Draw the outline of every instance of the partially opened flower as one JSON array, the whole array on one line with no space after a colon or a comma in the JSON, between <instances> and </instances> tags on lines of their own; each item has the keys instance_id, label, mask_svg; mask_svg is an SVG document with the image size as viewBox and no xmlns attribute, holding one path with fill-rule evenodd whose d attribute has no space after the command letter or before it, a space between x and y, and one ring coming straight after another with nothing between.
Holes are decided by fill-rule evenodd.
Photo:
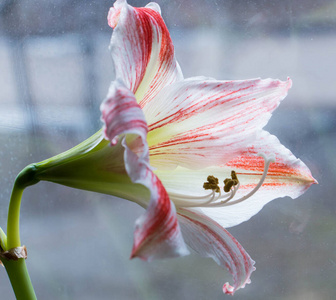
<instances>
[{"instance_id":1,"label":"partially opened flower","mask_svg":"<svg viewBox=\"0 0 336 300\"><path fill-rule=\"evenodd\" d=\"M134 8L128 5L125 0L117 0L108 15L109 25L114 29L110 46L117 79L112 82L106 99L101 106L104 128L91 138L67 152L33 166L36 178L55 182L74 187L115 195L135 202L148 210L136 222L132 255L147 260L185 255L189 253L185 243L200 255L213 258L220 266L225 267L232 273L234 282L232 286L226 283L223 288L224 292L231 294L250 281L254 262L238 242L224 228L236 225L247 220L273 199L286 196L297 198L315 181L307 167L279 142L277 138L262 129L291 86L291 80L256 79L237 81L220 81L203 77L184 79L174 55L174 48L168 31L160 14L160 7L153 2L142 8Z\"/></svg>"}]
</instances>

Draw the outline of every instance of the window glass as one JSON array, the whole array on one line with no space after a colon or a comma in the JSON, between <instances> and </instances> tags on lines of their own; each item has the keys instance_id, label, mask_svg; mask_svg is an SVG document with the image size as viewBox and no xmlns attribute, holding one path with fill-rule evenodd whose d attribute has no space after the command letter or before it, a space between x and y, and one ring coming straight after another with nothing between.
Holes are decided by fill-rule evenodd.
<instances>
[{"instance_id":1,"label":"window glass","mask_svg":"<svg viewBox=\"0 0 336 300\"><path fill-rule=\"evenodd\" d=\"M229 229L256 262L256 270L251 277L252 283L236 293L235 299L332 299L334 294L336 232L335 203L336 95L335 73L336 65L336 3L330 0L288 0L284 1L238 0L178 0L168 1L160 0L159 4L175 45L175 52L185 77L202 75L218 79L277 78L284 80L289 76L294 82L287 97L273 115L266 129L277 136L284 145L305 162L319 182L298 199L283 198L273 201L249 221ZM106 21L107 12L113 1L24 0L20 1L2 0L0 4L0 189L0 226L4 228L12 185L18 172L29 163L40 161L66 150L87 138L101 127L99 107L115 74L108 48L112 31ZM231 275L210 259L201 258L195 254L182 258L146 263L137 259L129 260L133 237L134 221L144 210L135 204L121 199L43 182L24 191L21 212L21 239L28 249L28 268L39 299L219 299L223 297L221 286L227 281L232 281ZM15 299L5 272L0 270L0 299ZM129 0L130 5L141 6L148 2Z\"/></svg>"}]
</instances>

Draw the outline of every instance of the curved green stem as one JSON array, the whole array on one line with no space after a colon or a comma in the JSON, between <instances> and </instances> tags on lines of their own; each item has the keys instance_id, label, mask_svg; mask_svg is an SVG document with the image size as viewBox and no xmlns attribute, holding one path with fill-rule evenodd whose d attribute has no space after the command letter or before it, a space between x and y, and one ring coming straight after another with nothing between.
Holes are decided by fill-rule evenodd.
<instances>
[{"instance_id":1,"label":"curved green stem","mask_svg":"<svg viewBox=\"0 0 336 300\"><path fill-rule=\"evenodd\" d=\"M21 202L22 194L25 188L31 185L33 185L40 181L37 178L37 170L36 165L32 164L26 167L20 172L15 181L10 200L9 207L7 225L7 249L9 249L21 246L20 240L19 223Z\"/></svg>"},{"instance_id":2,"label":"curved green stem","mask_svg":"<svg viewBox=\"0 0 336 300\"><path fill-rule=\"evenodd\" d=\"M9 249L21 246L20 238L19 225L20 211L22 192L23 194L23 189L17 187L15 183L12 193L9 205L9 207L7 225L7 249Z\"/></svg>"},{"instance_id":3,"label":"curved green stem","mask_svg":"<svg viewBox=\"0 0 336 300\"><path fill-rule=\"evenodd\" d=\"M21 199L25 187L32 185L38 182L36 178L36 169L34 165L30 165L21 171L15 181L10 200L9 207L7 225L7 233L6 250L7 250L21 246L19 226ZM36 300L36 296L29 276L25 261L25 259L21 258L17 260L11 260L3 259L2 261L5 267L13 288L17 300Z\"/></svg>"}]
</instances>

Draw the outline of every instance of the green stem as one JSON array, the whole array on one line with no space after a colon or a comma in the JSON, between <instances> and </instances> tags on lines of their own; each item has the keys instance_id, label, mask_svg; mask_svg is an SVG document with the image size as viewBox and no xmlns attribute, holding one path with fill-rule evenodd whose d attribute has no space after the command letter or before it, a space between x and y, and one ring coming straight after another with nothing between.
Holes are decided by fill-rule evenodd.
<instances>
[{"instance_id":1,"label":"green stem","mask_svg":"<svg viewBox=\"0 0 336 300\"><path fill-rule=\"evenodd\" d=\"M14 292L17 300L35 300L37 299L30 279L26 265L25 259L21 258L16 261L3 259L3 263L7 272L9 278Z\"/></svg>"},{"instance_id":2,"label":"green stem","mask_svg":"<svg viewBox=\"0 0 336 300\"><path fill-rule=\"evenodd\" d=\"M38 182L36 178L36 168L34 165L30 165L21 171L15 181L9 205L7 227L7 243L5 251L21 246L19 226L21 199L25 187L32 185ZM26 266L25 259L21 258L17 260L13 260L1 259L4 265L10 280L17 300L37 300Z\"/></svg>"},{"instance_id":3,"label":"green stem","mask_svg":"<svg viewBox=\"0 0 336 300\"><path fill-rule=\"evenodd\" d=\"M22 192L23 194L23 189L17 187L17 185L15 182L10 201L8 214L7 229L7 249L9 249L21 246L20 238L19 225L20 211Z\"/></svg>"},{"instance_id":4,"label":"green stem","mask_svg":"<svg viewBox=\"0 0 336 300\"><path fill-rule=\"evenodd\" d=\"M7 225L7 249L9 249L21 246L20 237L19 226L20 210L22 194L25 188L31 185L35 184L40 181L36 178L37 176L37 167L33 164L27 166L20 172L15 181L9 205Z\"/></svg>"}]
</instances>

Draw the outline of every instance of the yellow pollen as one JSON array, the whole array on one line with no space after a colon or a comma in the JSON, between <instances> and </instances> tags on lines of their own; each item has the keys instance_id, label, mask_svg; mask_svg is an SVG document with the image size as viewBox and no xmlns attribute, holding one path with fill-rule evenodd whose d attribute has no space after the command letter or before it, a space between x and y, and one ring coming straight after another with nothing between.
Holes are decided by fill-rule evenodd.
<instances>
[{"instance_id":1,"label":"yellow pollen","mask_svg":"<svg viewBox=\"0 0 336 300\"><path fill-rule=\"evenodd\" d=\"M210 189L217 193L221 192L220 191L219 184L218 186L219 182L218 178L214 177L213 175L209 175L207 178L207 182L204 182L203 187L205 190L209 190Z\"/></svg>"},{"instance_id":2,"label":"yellow pollen","mask_svg":"<svg viewBox=\"0 0 336 300\"><path fill-rule=\"evenodd\" d=\"M224 181L224 190L225 192L229 192L233 186L236 186L239 182L238 178L237 177L236 172L232 170L231 173L231 180L230 178L226 178Z\"/></svg>"}]
</instances>

